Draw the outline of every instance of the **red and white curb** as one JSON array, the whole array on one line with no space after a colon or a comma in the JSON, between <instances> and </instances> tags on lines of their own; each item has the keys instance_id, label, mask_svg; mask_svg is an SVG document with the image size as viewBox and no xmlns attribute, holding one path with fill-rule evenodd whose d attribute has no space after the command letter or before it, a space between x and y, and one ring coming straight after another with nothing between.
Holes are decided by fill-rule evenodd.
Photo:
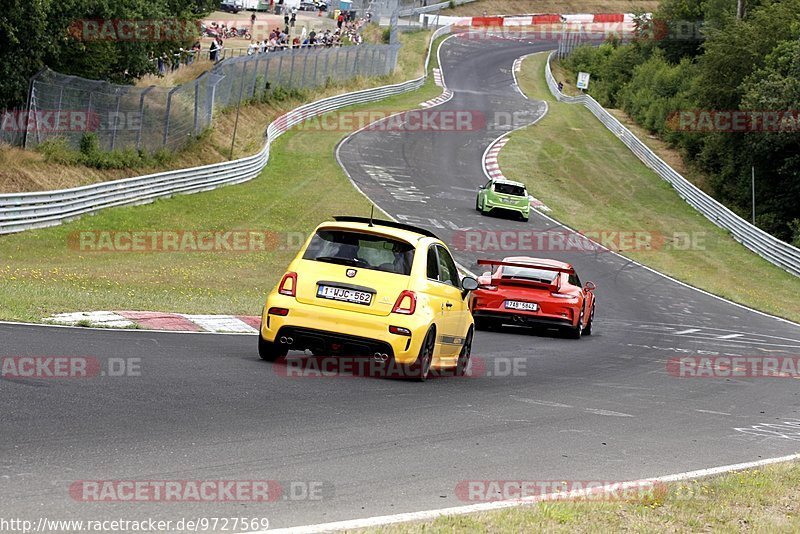
<instances>
[{"instance_id":1,"label":"red and white curb","mask_svg":"<svg viewBox=\"0 0 800 534\"><path fill-rule=\"evenodd\" d=\"M508 137L501 137L492 144L485 153L483 162L484 168L490 178L502 180L508 179L503 174L499 166L498 159L499 153L508 141ZM544 203L532 196L529 196L530 204L532 208L542 211L552 211Z\"/></svg>"},{"instance_id":2,"label":"red and white curb","mask_svg":"<svg viewBox=\"0 0 800 534\"><path fill-rule=\"evenodd\" d=\"M434 68L433 71L434 84L440 87L444 87L442 74L441 69L437 68Z\"/></svg>"},{"instance_id":3,"label":"red and white curb","mask_svg":"<svg viewBox=\"0 0 800 534\"><path fill-rule=\"evenodd\" d=\"M428 108L437 106L445 103L449 101L453 96L453 92L446 88L441 95L433 99L427 101L420 104L420 107L424 108Z\"/></svg>"},{"instance_id":4,"label":"red and white curb","mask_svg":"<svg viewBox=\"0 0 800 534\"><path fill-rule=\"evenodd\" d=\"M140 311L93 311L91 312L82 312L64 313L45 318L44 322L52 324L101 328L122 328L192 332L231 333L253 334L257 333L260 323L260 316L245 316L186 314Z\"/></svg>"}]
</instances>

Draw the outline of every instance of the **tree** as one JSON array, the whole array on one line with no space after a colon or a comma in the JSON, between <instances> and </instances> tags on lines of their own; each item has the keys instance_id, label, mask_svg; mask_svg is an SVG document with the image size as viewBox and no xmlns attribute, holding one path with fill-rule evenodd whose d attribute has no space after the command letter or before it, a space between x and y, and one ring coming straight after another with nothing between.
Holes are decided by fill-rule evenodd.
<instances>
[{"instance_id":1,"label":"tree","mask_svg":"<svg viewBox=\"0 0 800 534\"><path fill-rule=\"evenodd\" d=\"M47 0L6 0L0 20L0 110L23 106L26 100L30 76L42 67L46 49L41 44L47 42Z\"/></svg>"},{"instance_id":2,"label":"tree","mask_svg":"<svg viewBox=\"0 0 800 534\"><path fill-rule=\"evenodd\" d=\"M148 72L153 72L155 67L150 60L151 55L174 51L192 44L194 35L180 35L170 39L130 40L115 38L90 39L81 30L84 21L92 20L117 21L167 20L172 19L179 21L187 28L195 27L200 17L215 7L216 1L210 0L5 0L0 26L0 104L4 108L23 106L26 100L30 77L45 65L60 72L95 79L128 83Z\"/></svg>"}]
</instances>

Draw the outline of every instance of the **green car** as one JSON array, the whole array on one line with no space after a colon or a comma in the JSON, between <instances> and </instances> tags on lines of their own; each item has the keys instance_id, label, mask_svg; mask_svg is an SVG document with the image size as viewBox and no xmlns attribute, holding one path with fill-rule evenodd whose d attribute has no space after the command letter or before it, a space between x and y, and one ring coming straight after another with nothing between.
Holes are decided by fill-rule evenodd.
<instances>
[{"instance_id":1,"label":"green car","mask_svg":"<svg viewBox=\"0 0 800 534\"><path fill-rule=\"evenodd\" d=\"M524 221L528 221L531 207L530 206L528 194L524 184L517 182L506 180L490 180L485 184L480 187L477 195L476 204L476 208L482 215L486 215L494 211L505 213L512 213L518 215Z\"/></svg>"}]
</instances>

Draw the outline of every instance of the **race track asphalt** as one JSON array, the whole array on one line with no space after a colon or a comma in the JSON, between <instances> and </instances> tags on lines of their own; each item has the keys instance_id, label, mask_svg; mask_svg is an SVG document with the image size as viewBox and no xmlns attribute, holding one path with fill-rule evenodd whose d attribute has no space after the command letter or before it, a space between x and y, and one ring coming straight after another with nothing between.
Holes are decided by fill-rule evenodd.
<instances>
[{"instance_id":1,"label":"race track asphalt","mask_svg":"<svg viewBox=\"0 0 800 534\"><path fill-rule=\"evenodd\" d=\"M731 304L674 282L609 252L549 253L574 264L583 279L597 283L598 307L594 335L577 340L519 329L476 333L473 354L486 371L479 376L435 378L424 383L353 377L286 378L284 364L270 364L257 358L254 336L108 331L3 324L0 328L3 356L83 356L126 359L140 365L140 376L100 376L90 379L0 379L0 517L67 519L141 518L267 517L275 528L460 505L455 486L464 480L601 481L629 480L796 453L800 447L799 384L795 379L681 379L668 375L666 361L684 355L800 355L800 327ZM443 46L441 56L446 83L455 97L435 110L468 110L486 119L486 125L462 132L364 130L343 142L338 153L345 168L360 189L395 218L428 227L450 244L468 229L519 231L524 222L481 216L474 209L476 187L485 182L480 155L501 132L508 111L533 121L545 111L542 103L526 100L513 85L512 65L515 58L542 49L535 43L451 38ZM269 503L81 502L69 496L69 486L81 480L269 480L321 484L321 499L281 499ZM473 272L480 253L452 246L458 261ZM534 212L525 230L560 229Z\"/></svg>"}]
</instances>

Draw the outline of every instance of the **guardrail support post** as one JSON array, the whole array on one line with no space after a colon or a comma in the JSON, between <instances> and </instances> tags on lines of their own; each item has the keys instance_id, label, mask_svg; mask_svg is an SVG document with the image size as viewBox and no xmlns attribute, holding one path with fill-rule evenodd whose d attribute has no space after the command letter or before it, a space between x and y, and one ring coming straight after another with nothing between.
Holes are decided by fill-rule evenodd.
<instances>
[{"instance_id":1,"label":"guardrail support post","mask_svg":"<svg viewBox=\"0 0 800 534\"><path fill-rule=\"evenodd\" d=\"M251 98L255 99L256 97L256 89L257 83L258 69L261 59L262 58L258 57L255 62L255 66L254 71L252 83L252 96Z\"/></svg>"},{"instance_id":2,"label":"guardrail support post","mask_svg":"<svg viewBox=\"0 0 800 534\"><path fill-rule=\"evenodd\" d=\"M142 132L144 127L144 101L145 97L149 92L155 88L155 86L150 86L142 92L140 96L139 109L139 120L140 126L137 135L136 147L137 151L141 149Z\"/></svg>"},{"instance_id":3,"label":"guardrail support post","mask_svg":"<svg viewBox=\"0 0 800 534\"><path fill-rule=\"evenodd\" d=\"M295 57L296 53L294 49L290 49L291 58L289 80L287 85L290 89L293 88L293 77L295 62Z\"/></svg>"},{"instance_id":4,"label":"guardrail support post","mask_svg":"<svg viewBox=\"0 0 800 534\"><path fill-rule=\"evenodd\" d=\"M319 86L318 85L318 74L319 74L318 70L319 56L320 52L316 52L315 54L314 69L314 76L313 87ZM323 51L324 53L324 48Z\"/></svg>"},{"instance_id":5,"label":"guardrail support post","mask_svg":"<svg viewBox=\"0 0 800 534\"><path fill-rule=\"evenodd\" d=\"M309 51L306 51L303 55L303 63L302 78L300 86L301 89L305 87L306 79L306 72L308 60Z\"/></svg>"},{"instance_id":6,"label":"guardrail support post","mask_svg":"<svg viewBox=\"0 0 800 534\"><path fill-rule=\"evenodd\" d=\"M119 93L119 89L117 89L116 102L116 107L114 119L115 122L111 134L110 147L110 151L114 152L115 146L118 126L117 122L119 115L121 97Z\"/></svg>"},{"instance_id":7,"label":"guardrail support post","mask_svg":"<svg viewBox=\"0 0 800 534\"><path fill-rule=\"evenodd\" d=\"M195 136L197 136L199 132L199 85L199 79L195 81L194 88L194 116L193 127Z\"/></svg>"},{"instance_id":8,"label":"guardrail support post","mask_svg":"<svg viewBox=\"0 0 800 534\"><path fill-rule=\"evenodd\" d=\"M163 138L162 146L166 146L168 141L169 130L170 124L170 118L172 99L173 93L180 87L176 87L169 91L168 95L164 121Z\"/></svg>"}]
</instances>

